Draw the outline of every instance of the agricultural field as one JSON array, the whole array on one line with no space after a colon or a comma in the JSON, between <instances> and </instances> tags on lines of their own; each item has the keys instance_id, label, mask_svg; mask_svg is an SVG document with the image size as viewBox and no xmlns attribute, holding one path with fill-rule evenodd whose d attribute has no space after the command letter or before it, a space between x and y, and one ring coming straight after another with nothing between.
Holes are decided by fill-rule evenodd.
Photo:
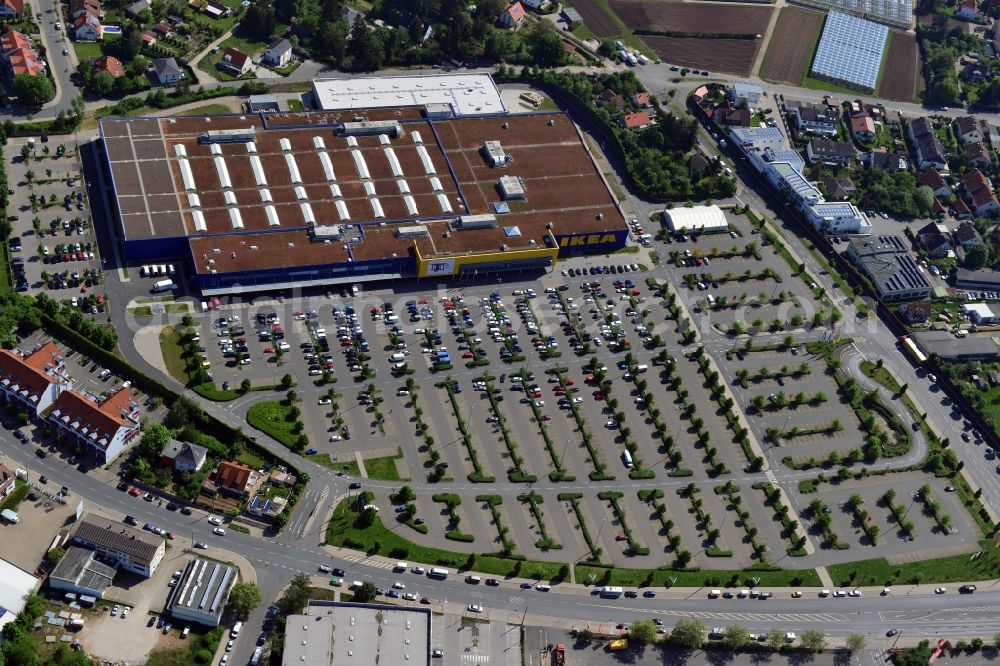
<instances>
[{"instance_id":1,"label":"agricultural field","mask_svg":"<svg viewBox=\"0 0 1000 666\"><path fill-rule=\"evenodd\" d=\"M916 40L913 35L897 31L892 31L886 53L879 95L890 99L911 101L917 98L919 79L919 52Z\"/></svg>"},{"instance_id":2,"label":"agricultural field","mask_svg":"<svg viewBox=\"0 0 1000 666\"><path fill-rule=\"evenodd\" d=\"M782 9L764 57L764 61L760 69L761 78L768 81L798 85L808 70L824 20L823 13L796 7L787 6Z\"/></svg>"},{"instance_id":3,"label":"agricultural field","mask_svg":"<svg viewBox=\"0 0 1000 666\"><path fill-rule=\"evenodd\" d=\"M571 5L580 13L584 20L584 25L599 38L604 38L621 35L622 31L614 19L608 15L597 0L574 0Z\"/></svg>"},{"instance_id":4,"label":"agricultural field","mask_svg":"<svg viewBox=\"0 0 1000 666\"><path fill-rule=\"evenodd\" d=\"M639 2L628 0L611 0L610 6L629 29L640 31L707 34L764 34L770 21L772 7L743 6L724 4L708 8L702 3L695 4L654 2Z\"/></svg>"},{"instance_id":5,"label":"agricultural field","mask_svg":"<svg viewBox=\"0 0 1000 666\"><path fill-rule=\"evenodd\" d=\"M641 39L666 62L682 66L741 75L748 74L755 59L760 40L688 38L644 35Z\"/></svg>"}]
</instances>

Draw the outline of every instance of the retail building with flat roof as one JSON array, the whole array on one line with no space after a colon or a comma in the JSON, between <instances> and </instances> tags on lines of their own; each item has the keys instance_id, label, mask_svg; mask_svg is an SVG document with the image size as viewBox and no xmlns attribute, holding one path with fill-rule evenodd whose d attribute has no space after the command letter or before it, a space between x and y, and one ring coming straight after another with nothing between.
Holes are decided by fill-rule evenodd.
<instances>
[{"instance_id":1,"label":"retail building with flat roof","mask_svg":"<svg viewBox=\"0 0 1000 666\"><path fill-rule=\"evenodd\" d=\"M238 577L238 571L236 567L222 562L200 558L193 558L186 564L180 576L168 595L166 606L168 612L177 620L193 622L208 626L218 626L231 589Z\"/></svg>"},{"instance_id":2,"label":"retail building with flat roof","mask_svg":"<svg viewBox=\"0 0 1000 666\"><path fill-rule=\"evenodd\" d=\"M304 614L289 616L286 621L282 666L369 666L373 664L407 664L429 666L431 659L430 639L431 631L431 614L429 609L375 604L360 604L329 601L310 601Z\"/></svg>"},{"instance_id":3,"label":"retail building with flat roof","mask_svg":"<svg viewBox=\"0 0 1000 666\"><path fill-rule=\"evenodd\" d=\"M505 113L506 109L496 84L488 73L449 73L448 74L378 77L361 77L318 79L313 80L313 103L317 110L343 110L404 107L430 107L430 114L445 112L449 115L475 115Z\"/></svg>"},{"instance_id":4,"label":"retail building with flat roof","mask_svg":"<svg viewBox=\"0 0 1000 666\"><path fill-rule=\"evenodd\" d=\"M450 277L551 269L558 255L587 252L607 253L624 246L627 234L624 216L575 125L566 114L554 112L427 119L413 106L341 112L242 114L196 117L102 119L100 130L126 260L139 264L186 259L196 288L208 295L413 277Z\"/></svg>"}]
</instances>

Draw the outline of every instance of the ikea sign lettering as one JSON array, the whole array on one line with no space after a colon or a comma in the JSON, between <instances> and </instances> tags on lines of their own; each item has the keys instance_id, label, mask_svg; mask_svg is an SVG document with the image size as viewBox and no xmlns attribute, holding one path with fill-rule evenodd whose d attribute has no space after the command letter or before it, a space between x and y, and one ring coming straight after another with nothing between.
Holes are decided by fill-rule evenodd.
<instances>
[{"instance_id":1,"label":"ikea sign lettering","mask_svg":"<svg viewBox=\"0 0 1000 666\"><path fill-rule=\"evenodd\" d=\"M592 246L616 243L618 240L617 235L613 233L605 234L587 234L575 236L564 236L559 239L559 247L571 247Z\"/></svg>"}]
</instances>

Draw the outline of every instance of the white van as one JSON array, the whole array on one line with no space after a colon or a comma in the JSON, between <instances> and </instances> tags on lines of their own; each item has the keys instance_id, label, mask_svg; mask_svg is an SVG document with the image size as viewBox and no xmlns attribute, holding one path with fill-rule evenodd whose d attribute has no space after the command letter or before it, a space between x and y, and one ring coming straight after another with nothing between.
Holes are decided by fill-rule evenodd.
<instances>
[{"instance_id":1,"label":"white van","mask_svg":"<svg viewBox=\"0 0 1000 666\"><path fill-rule=\"evenodd\" d=\"M399 322L399 318L396 314L391 314L385 317L385 322L388 324L394 324Z\"/></svg>"},{"instance_id":2,"label":"white van","mask_svg":"<svg viewBox=\"0 0 1000 666\"><path fill-rule=\"evenodd\" d=\"M711 294L708 294L706 298L708 305L710 306L714 305L716 301L715 297Z\"/></svg>"},{"instance_id":3,"label":"white van","mask_svg":"<svg viewBox=\"0 0 1000 666\"><path fill-rule=\"evenodd\" d=\"M324 565L319 565L319 571L323 573L331 573L333 568L329 565L323 564Z\"/></svg>"},{"instance_id":4,"label":"white van","mask_svg":"<svg viewBox=\"0 0 1000 666\"><path fill-rule=\"evenodd\" d=\"M636 372L639 373L643 373L647 371L648 371L648 365L644 364L639 364L641 365L636 366Z\"/></svg>"},{"instance_id":5,"label":"white van","mask_svg":"<svg viewBox=\"0 0 1000 666\"><path fill-rule=\"evenodd\" d=\"M402 352L397 352L390 355L388 359L392 362L398 362L403 361L406 357Z\"/></svg>"},{"instance_id":6,"label":"white van","mask_svg":"<svg viewBox=\"0 0 1000 666\"><path fill-rule=\"evenodd\" d=\"M717 589L713 589L709 591L708 597L713 599L717 598L721 595L721 591Z\"/></svg>"},{"instance_id":7,"label":"white van","mask_svg":"<svg viewBox=\"0 0 1000 666\"><path fill-rule=\"evenodd\" d=\"M150 274L150 266L146 265L143 265L140 270L140 276L143 277L148 277Z\"/></svg>"},{"instance_id":8,"label":"white van","mask_svg":"<svg viewBox=\"0 0 1000 666\"><path fill-rule=\"evenodd\" d=\"M466 577L465 582L469 584L478 585L481 581L480 576L474 575L470 575Z\"/></svg>"},{"instance_id":9,"label":"white van","mask_svg":"<svg viewBox=\"0 0 1000 666\"><path fill-rule=\"evenodd\" d=\"M401 562L397 562L393 570L394 572L398 573L405 572L408 568L408 564L405 562L399 561Z\"/></svg>"},{"instance_id":10,"label":"white van","mask_svg":"<svg viewBox=\"0 0 1000 666\"><path fill-rule=\"evenodd\" d=\"M634 464L631 454L627 449L623 454L623 460L625 467L629 469L633 468Z\"/></svg>"},{"instance_id":11,"label":"white van","mask_svg":"<svg viewBox=\"0 0 1000 666\"><path fill-rule=\"evenodd\" d=\"M231 630L230 635L231 639L235 639L238 637L243 625L243 622L237 621Z\"/></svg>"}]
</instances>

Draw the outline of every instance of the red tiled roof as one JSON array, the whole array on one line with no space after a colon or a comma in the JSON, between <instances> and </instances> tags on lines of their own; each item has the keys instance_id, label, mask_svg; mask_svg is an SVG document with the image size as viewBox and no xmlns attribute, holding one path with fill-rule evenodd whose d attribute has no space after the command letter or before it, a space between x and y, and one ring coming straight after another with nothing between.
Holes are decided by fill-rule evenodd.
<instances>
[{"instance_id":1,"label":"red tiled roof","mask_svg":"<svg viewBox=\"0 0 1000 666\"><path fill-rule=\"evenodd\" d=\"M977 169L965 174L962 179L964 189L969 193L973 194L983 188L989 189L989 184L982 172Z\"/></svg>"},{"instance_id":2,"label":"red tiled roof","mask_svg":"<svg viewBox=\"0 0 1000 666\"><path fill-rule=\"evenodd\" d=\"M230 47L224 50L222 61L237 69L242 69L250 59L249 56L236 49Z\"/></svg>"},{"instance_id":3,"label":"red tiled roof","mask_svg":"<svg viewBox=\"0 0 1000 666\"><path fill-rule=\"evenodd\" d=\"M857 115L850 118L852 132L856 134L864 132L874 133L875 128L873 119L867 115Z\"/></svg>"},{"instance_id":4,"label":"red tiled roof","mask_svg":"<svg viewBox=\"0 0 1000 666\"><path fill-rule=\"evenodd\" d=\"M253 469L243 464L228 461L224 461L219 464L215 478L215 482L218 486L222 486L243 492L245 490L251 474L253 473Z\"/></svg>"},{"instance_id":5,"label":"red tiled roof","mask_svg":"<svg viewBox=\"0 0 1000 666\"><path fill-rule=\"evenodd\" d=\"M932 168L920 174L917 179L919 184L928 186L935 191L947 185L940 173L936 169Z\"/></svg>"},{"instance_id":6,"label":"red tiled roof","mask_svg":"<svg viewBox=\"0 0 1000 666\"><path fill-rule=\"evenodd\" d=\"M12 30L0 36L0 50L5 52L19 48L31 48L31 41L22 33Z\"/></svg>"},{"instance_id":7,"label":"red tiled roof","mask_svg":"<svg viewBox=\"0 0 1000 666\"><path fill-rule=\"evenodd\" d=\"M650 118L648 112L641 112L630 114L626 114L623 119L624 126L627 128L633 128L640 127L650 124Z\"/></svg>"},{"instance_id":8,"label":"red tiled roof","mask_svg":"<svg viewBox=\"0 0 1000 666\"><path fill-rule=\"evenodd\" d=\"M17 14L23 14L24 10L24 0L4 0L4 6L13 12Z\"/></svg>"},{"instance_id":9,"label":"red tiled roof","mask_svg":"<svg viewBox=\"0 0 1000 666\"><path fill-rule=\"evenodd\" d=\"M970 214L971 212L968 207L965 203L961 198L956 198L953 204L956 213L961 214Z\"/></svg>"},{"instance_id":10,"label":"red tiled roof","mask_svg":"<svg viewBox=\"0 0 1000 666\"><path fill-rule=\"evenodd\" d=\"M133 411L129 403L135 403L135 396L130 389L125 388L118 391L99 403L94 402L79 392L72 390L64 391L55 402L53 412L59 410L59 418L69 417L69 425L75 422L80 425L76 430L82 434L85 427L87 431L86 436L97 442L103 438L110 441L120 428L134 426L133 422L121 413L129 413ZM96 437L91 437L91 433L95 433Z\"/></svg>"},{"instance_id":11,"label":"red tiled roof","mask_svg":"<svg viewBox=\"0 0 1000 666\"><path fill-rule=\"evenodd\" d=\"M57 363L51 354L59 354L58 348L50 342L28 356L22 356L10 350L0 350L0 380L9 380L10 384L17 384L21 390L27 390L29 395L40 395L56 378L46 373L45 369L46 363L53 367Z\"/></svg>"},{"instance_id":12,"label":"red tiled roof","mask_svg":"<svg viewBox=\"0 0 1000 666\"><path fill-rule=\"evenodd\" d=\"M114 78L119 78L125 75L125 72L122 63L116 58L112 56L103 56L93 61L93 69L95 73L100 72L106 72Z\"/></svg>"},{"instance_id":13,"label":"red tiled roof","mask_svg":"<svg viewBox=\"0 0 1000 666\"><path fill-rule=\"evenodd\" d=\"M70 0L70 7L69 11L71 16L81 12L98 15L100 14L102 9L101 4L98 0Z\"/></svg>"},{"instance_id":14,"label":"red tiled roof","mask_svg":"<svg viewBox=\"0 0 1000 666\"><path fill-rule=\"evenodd\" d=\"M509 14L512 20L516 22L521 21L524 17L524 11L522 6L519 1L514 3L508 7L505 11L505 13Z\"/></svg>"},{"instance_id":15,"label":"red tiled roof","mask_svg":"<svg viewBox=\"0 0 1000 666\"><path fill-rule=\"evenodd\" d=\"M650 104L651 100L650 93L646 91L642 91L637 93L633 95L632 100L633 103L639 106L644 106Z\"/></svg>"}]
</instances>

